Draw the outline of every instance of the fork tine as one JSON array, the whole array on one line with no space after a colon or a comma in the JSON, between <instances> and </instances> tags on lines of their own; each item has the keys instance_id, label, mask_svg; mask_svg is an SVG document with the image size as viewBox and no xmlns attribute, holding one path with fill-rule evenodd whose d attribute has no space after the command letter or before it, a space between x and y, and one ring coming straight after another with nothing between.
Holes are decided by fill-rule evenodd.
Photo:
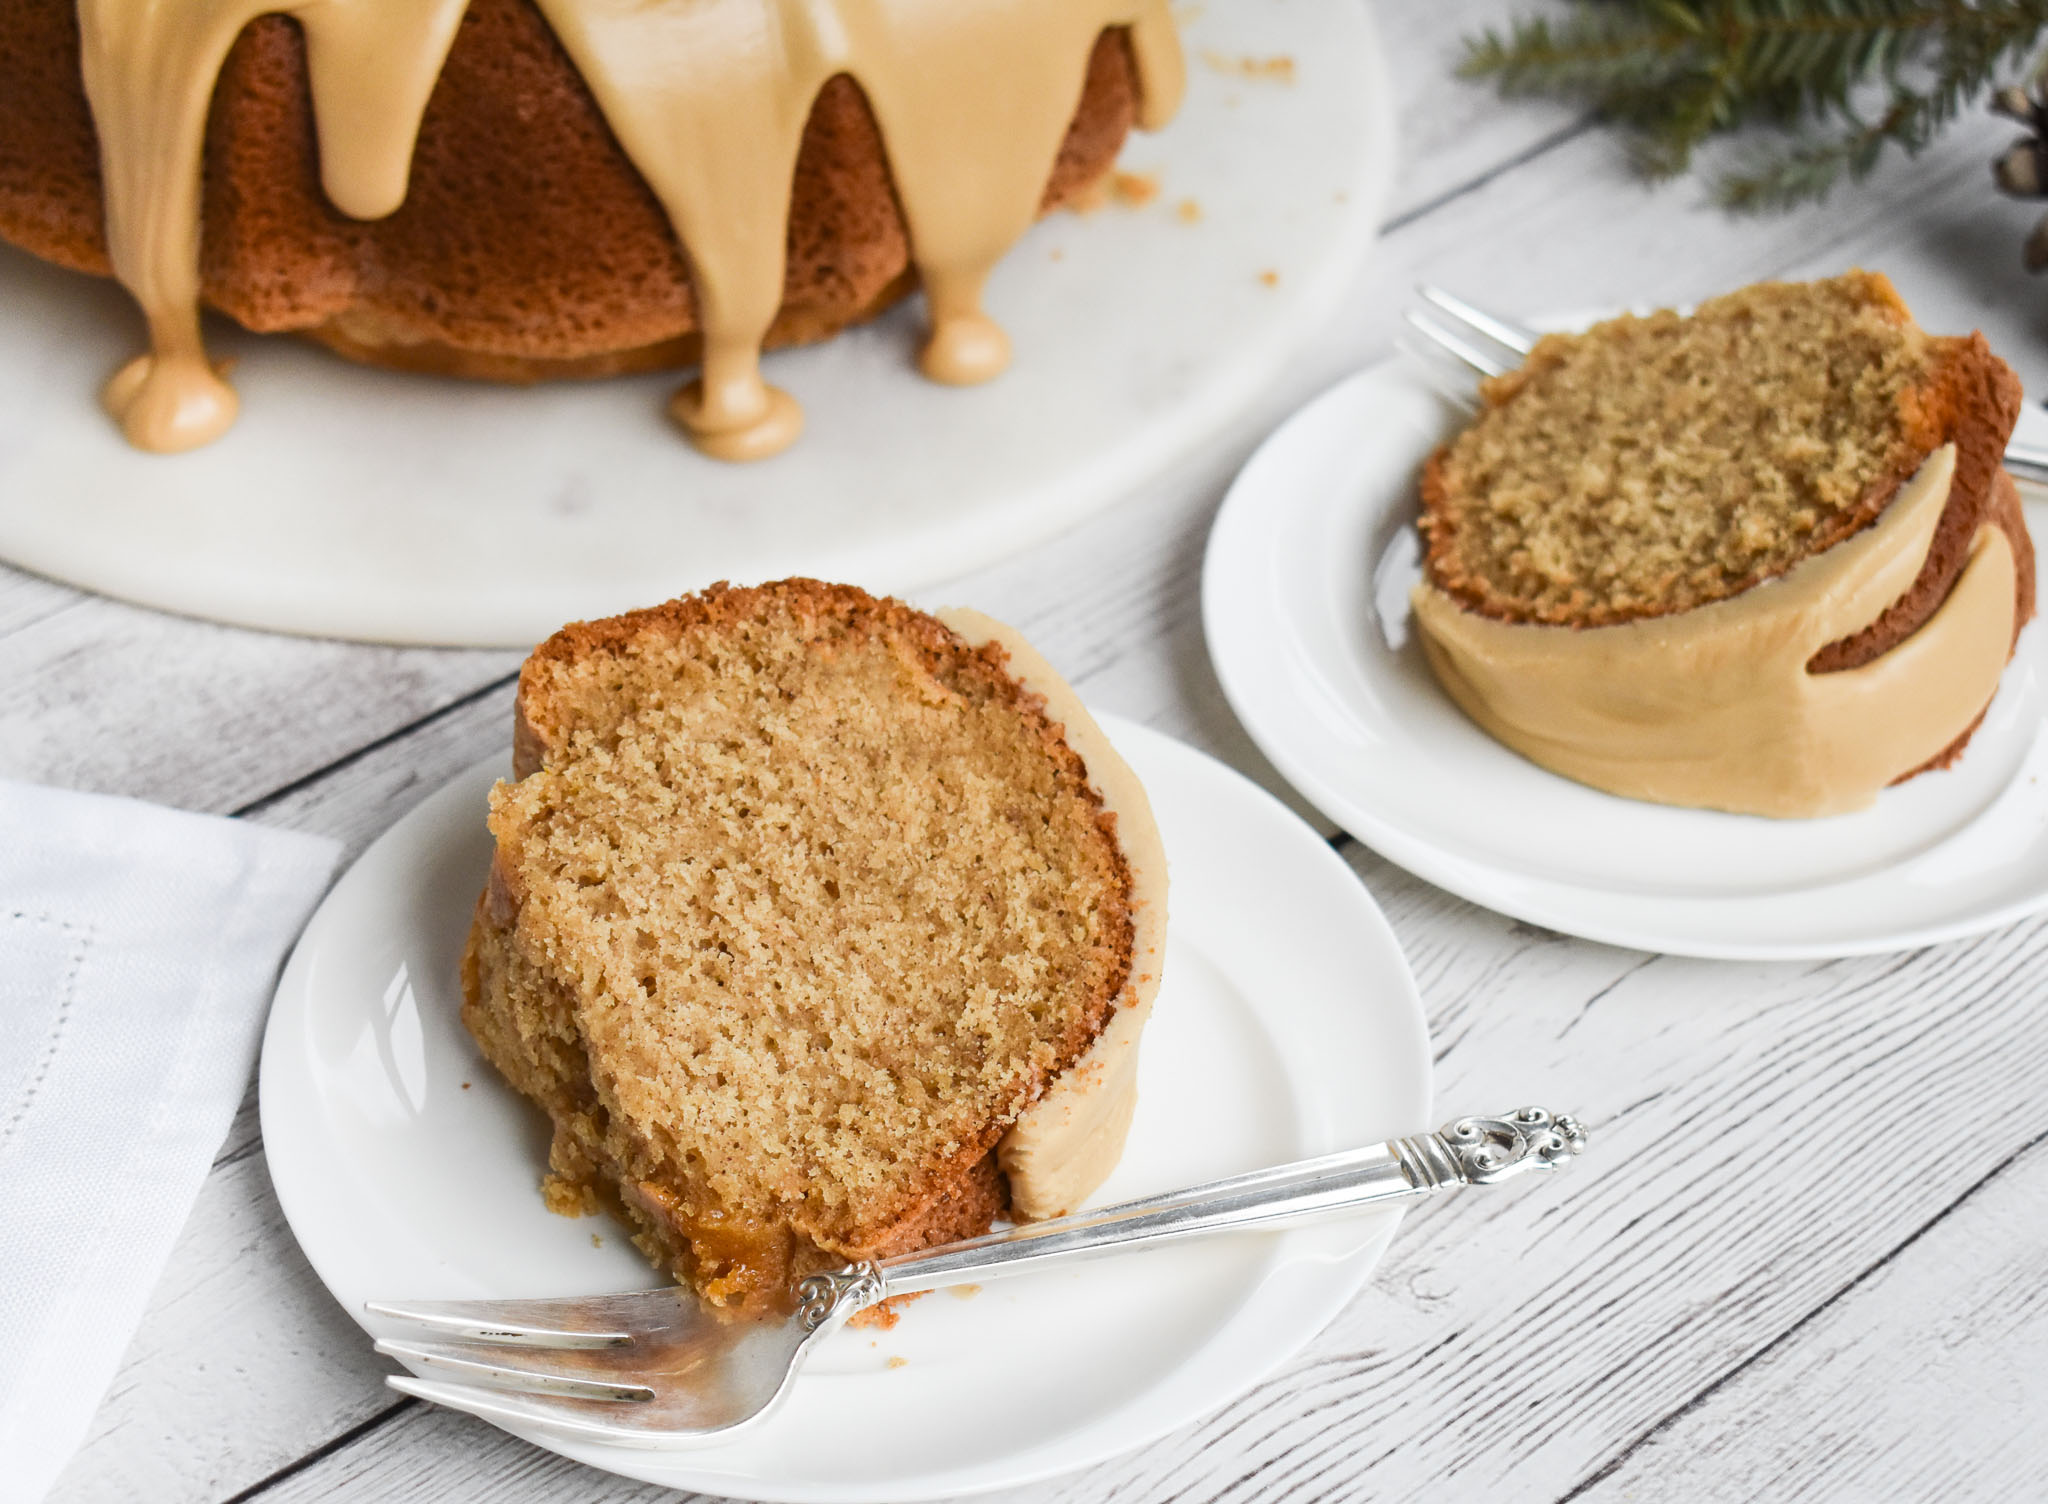
<instances>
[{"instance_id":1,"label":"fork tine","mask_svg":"<svg viewBox=\"0 0 2048 1504\"><path fill-rule=\"evenodd\" d=\"M1427 283L1416 286L1418 295L1445 313L1519 354L1526 355L1533 347L1537 336L1525 328L1476 307L1438 287Z\"/></svg>"},{"instance_id":2,"label":"fork tine","mask_svg":"<svg viewBox=\"0 0 2048 1504\"><path fill-rule=\"evenodd\" d=\"M1510 368L1465 339L1414 309L1406 309L1403 316L1408 323L1439 348L1482 376L1497 377L1504 374Z\"/></svg>"},{"instance_id":3,"label":"fork tine","mask_svg":"<svg viewBox=\"0 0 2048 1504\"><path fill-rule=\"evenodd\" d=\"M645 1385L530 1368L514 1363L482 1359L469 1351L433 1344L380 1340L374 1344L377 1352L409 1364L420 1364L445 1372L462 1383L527 1394L545 1395L578 1400L645 1403L656 1399L655 1391Z\"/></svg>"},{"instance_id":4,"label":"fork tine","mask_svg":"<svg viewBox=\"0 0 2048 1504\"><path fill-rule=\"evenodd\" d=\"M1444 353L1434 347L1397 334L1392 342L1395 349L1409 357L1414 364L1414 372L1434 391L1446 401L1466 412L1476 414L1479 405L1473 386L1460 374L1455 374L1449 362L1441 358Z\"/></svg>"},{"instance_id":5,"label":"fork tine","mask_svg":"<svg viewBox=\"0 0 2048 1504\"><path fill-rule=\"evenodd\" d=\"M365 1302L369 1314L411 1323L453 1338L506 1345L566 1349L583 1349L628 1346L634 1341L631 1332L612 1325L582 1326L575 1319L575 1313L587 1309L590 1302L568 1299L557 1301L461 1301L401 1303Z\"/></svg>"},{"instance_id":6,"label":"fork tine","mask_svg":"<svg viewBox=\"0 0 2048 1504\"><path fill-rule=\"evenodd\" d=\"M584 1415L560 1401L503 1392L472 1385L419 1379L410 1375L388 1375L386 1385L399 1393L425 1400L511 1428L539 1428L576 1437L615 1442L621 1439L615 1427Z\"/></svg>"}]
</instances>

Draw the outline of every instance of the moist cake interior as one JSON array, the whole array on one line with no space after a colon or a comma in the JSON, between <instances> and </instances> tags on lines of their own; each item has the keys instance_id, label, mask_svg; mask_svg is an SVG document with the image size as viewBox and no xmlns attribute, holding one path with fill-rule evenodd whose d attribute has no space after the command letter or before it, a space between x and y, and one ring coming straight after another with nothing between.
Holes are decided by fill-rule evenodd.
<instances>
[{"instance_id":1,"label":"moist cake interior","mask_svg":"<svg viewBox=\"0 0 2048 1504\"><path fill-rule=\"evenodd\" d=\"M1004 674L1000 648L970 649L929 616L848 589L802 583L718 593L567 635L530 662L521 694L530 774L495 791L490 819L499 854L470 949L468 1021L494 1061L556 1119L554 1199L583 1202L598 1184L617 1192L652 1254L719 1302L772 1299L793 1272L982 1230L1001 1202L991 1152L1004 1130L1103 1027L1131 969L1130 879L1109 816L1039 701Z\"/></svg>"},{"instance_id":2,"label":"moist cake interior","mask_svg":"<svg viewBox=\"0 0 2048 1504\"><path fill-rule=\"evenodd\" d=\"M1609 321L1582 335L1540 340L1523 367L1485 385L1486 416L1440 454L1426 483L1432 578L1474 610L1508 620L1590 626L1688 610L1738 593L1863 528L1947 433L1969 396L1949 389L1972 378L1969 341L1934 339L1917 328L1883 277L1859 273L1815 284L1765 283L1707 302L1690 318L1670 311ZM1990 480L1965 467L1964 488L1984 490Z\"/></svg>"}]
</instances>

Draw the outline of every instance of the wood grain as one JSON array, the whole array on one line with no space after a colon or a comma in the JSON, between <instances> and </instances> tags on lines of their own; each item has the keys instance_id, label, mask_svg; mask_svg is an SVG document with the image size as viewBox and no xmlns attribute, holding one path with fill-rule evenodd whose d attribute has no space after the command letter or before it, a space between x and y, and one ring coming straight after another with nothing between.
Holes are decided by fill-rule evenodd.
<instances>
[{"instance_id":1,"label":"wood grain","mask_svg":"<svg viewBox=\"0 0 2048 1504\"><path fill-rule=\"evenodd\" d=\"M9 776L98 792L120 793L192 810L228 813L309 776L517 667L518 654L385 648L257 633L170 616L103 599L81 598L0 636L9 693L0 700L0 766Z\"/></svg>"},{"instance_id":2,"label":"wood grain","mask_svg":"<svg viewBox=\"0 0 2048 1504\"><path fill-rule=\"evenodd\" d=\"M2048 1358L2048 1284L2041 1279L2043 1228L2048 1226L2048 1140L2037 1136L1860 1279L1725 1381L1677 1410L1575 1496L1587 1504L1660 1504L1694 1498L1686 1480L1712 1475L1727 1497L1769 1497L1789 1504L1828 1499L1926 1499L2001 1502L2040 1496L2042 1365ZM1910 1144L1918 1138L1910 1117L1902 1126Z\"/></svg>"}]
</instances>

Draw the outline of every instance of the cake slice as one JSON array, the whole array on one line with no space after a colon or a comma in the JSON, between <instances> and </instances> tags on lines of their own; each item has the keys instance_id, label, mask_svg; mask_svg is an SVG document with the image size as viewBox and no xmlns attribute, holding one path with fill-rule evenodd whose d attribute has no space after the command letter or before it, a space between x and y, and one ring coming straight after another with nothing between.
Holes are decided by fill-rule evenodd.
<instances>
[{"instance_id":1,"label":"cake slice","mask_svg":"<svg viewBox=\"0 0 2048 1504\"><path fill-rule=\"evenodd\" d=\"M1763 283L1705 303L1694 313L1625 317L1539 341L1520 370L1484 384L1479 418L1429 458L1421 482L1427 578L1414 599L1429 660L1450 694L1492 734L1553 770L1632 797L1774 815L1826 814L1866 804L1888 782L1952 762L1963 749L2034 606L2034 556L2016 491L2000 460L2022 400L2018 379L1978 335L1944 339L1919 330L1885 277L1858 271L1820 283Z\"/></svg>"},{"instance_id":2,"label":"cake slice","mask_svg":"<svg viewBox=\"0 0 2048 1504\"><path fill-rule=\"evenodd\" d=\"M1142 791L1044 662L996 624L963 615L961 627L849 587L794 580L752 589L716 588L654 609L567 628L535 652L521 673L515 722L515 780L494 790L489 821L497 849L464 960L465 1022L495 1065L554 1121L547 1195L559 1211L616 1201L650 1257L720 1306L773 1308L802 1273L979 1233L1016 1197L1025 1212L1066 1210L1114 1165L1128 1121L1131 1067L1163 953L1163 863Z\"/></svg>"}]
</instances>

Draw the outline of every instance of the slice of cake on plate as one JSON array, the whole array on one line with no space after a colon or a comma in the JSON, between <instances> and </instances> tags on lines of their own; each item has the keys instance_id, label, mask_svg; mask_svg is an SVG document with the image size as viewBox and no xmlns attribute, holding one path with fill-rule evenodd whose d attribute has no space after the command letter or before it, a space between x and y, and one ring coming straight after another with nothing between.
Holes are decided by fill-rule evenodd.
<instances>
[{"instance_id":1,"label":"slice of cake on plate","mask_svg":"<svg viewBox=\"0 0 2048 1504\"><path fill-rule=\"evenodd\" d=\"M1142 790L1067 687L1013 632L970 612L941 619L849 587L797 580L745 590L722 586L651 610L569 627L534 652L520 675L512 781L494 791L489 819L497 850L464 960L465 1021L495 1066L554 1120L548 1199L561 1211L616 1200L648 1255L720 1306L772 1308L802 1273L981 1233L1003 1211L1042 1217L1072 1209L1116 1164L1134 1104L1136 1048L1164 959L1164 859Z\"/></svg>"},{"instance_id":2,"label":"slice of cake on plate","mask_svg":"<svg viewBox=\"0 0 2048 1504\"><path fill-rule=\"evenodd\" d=\"M1421 483L1427 576L1412 598L1429 663L1447 692L1484 730L1541 765L1595 787L1644 800L1777 816L1818 816L1867 806L1887 784L1955 761L1984 713L2034 604L2034 555L2016 489L2000 462L2022 400L2018 379L1978 336L1939 338L1919 329L1885 277L1855 271L1827 282L1758 285L1703 304L1695 313L1624 317L1539 341L1520 370L1484 384L1479 418L1429 458Z\"/></svg>"}]
</instances>

